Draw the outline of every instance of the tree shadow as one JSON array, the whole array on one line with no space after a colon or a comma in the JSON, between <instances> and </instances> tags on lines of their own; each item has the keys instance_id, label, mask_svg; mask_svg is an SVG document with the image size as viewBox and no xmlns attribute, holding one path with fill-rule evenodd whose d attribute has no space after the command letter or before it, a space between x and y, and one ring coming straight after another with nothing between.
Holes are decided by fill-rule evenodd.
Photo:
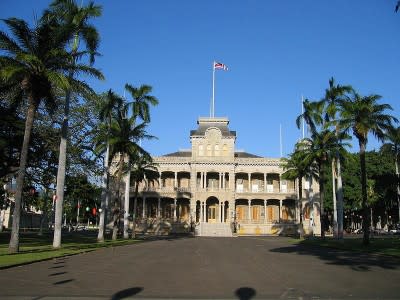
<instances>
[{"instance_id":1,"label":"tree shadow","mask_svg":"<svg viewBox=\"0 0 400 300\"><path fill-rule=\"evenodd\" d=\"M256 296L256 290L250 287L240 287L242 288L238 288L235 292L235 295L241 300L249 300Z\"/></svg>"},{"instance_id":2,"label":"tree shadow","mask_svg":"<svg viewBox=\"0 0 400 300\"><path fill-rule=\"evenodd\" d=\"M393 270L395 269L399 269L400 265L400 259L393 257L367 253L363 253L347 250L336 249L312 244L307 244L307 241L302 241L297 244L285 247L276 248L268 251L279 253L290 253L300 255L305 255L314 256L325 262L326 264L333 265L346 266L355 271L362 272L371 271L371 268L376 267Z\"/></svg>"},{"instance_id":3,"label":"tree shadow","mask_svg":"<svg viewBox=\"0 0 400 300\"><path fill-rule=\"evenodd\" d=\"M141 287L132 287L134 288L130 288L119 291L113 295L112 294L111 300L115 300L127 298L135 295L141 292L144 289Z\"/></svg>"}]
</instances>

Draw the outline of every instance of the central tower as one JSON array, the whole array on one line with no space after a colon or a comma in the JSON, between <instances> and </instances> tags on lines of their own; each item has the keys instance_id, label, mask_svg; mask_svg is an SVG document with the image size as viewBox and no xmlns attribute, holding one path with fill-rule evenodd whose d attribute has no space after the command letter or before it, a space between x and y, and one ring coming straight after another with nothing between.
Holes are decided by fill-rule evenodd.
<instances>
[{"instance_id":1,"label":"central tower","mask_svg":"<svg viewBox=\"0 0 400 300\"><path fill-rule=\"evenodd\" d=\"M193 161L218 161L229 162L234 160L236 133L235 131L230 131L228 127L229 122L228 118L223 117L217 118L210 118L200 117L197 122L198 126L197 130L192 130L190 133L190 138L192 146L192 157Z\"/></svg>"}]
</instances>

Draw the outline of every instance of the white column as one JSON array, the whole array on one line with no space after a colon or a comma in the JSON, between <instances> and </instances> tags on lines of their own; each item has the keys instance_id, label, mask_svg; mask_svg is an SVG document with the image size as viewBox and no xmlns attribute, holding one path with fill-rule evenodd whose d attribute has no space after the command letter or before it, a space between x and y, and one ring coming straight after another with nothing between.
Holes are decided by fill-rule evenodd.
<instances>
[{"instance_id":1,"label":"white column","mask_svg":"<svg viewBox=\"0 0 400 300\"><path fill-rule=\"evenodd\" d=\"M251 173L248 173L248 191L251 192Z\"/></svg>"},{"instance_id":2,"label":"white column","mask_svg":"<svg viewBox=\"0 0 400 300\"><path fill-rule=\"evenodd\" d=\"M207 188L207 172L204 172L204 188Z\"/></svg>"},{"instance_id":3,"label":"white column","mask_svg":"<svg viewBox=\"0 0 400 300\"><path fill-rule=\"evenodd\" d=\"M143 195L142 203L143 207L142 205L143 209L142 210L142 218L145 218L146 209L145 206L145 199L146 199Z\"/></svg>"},{"instance_id":4,"label":"white column","mask_svg":"<svg viewBox=\"0 0 400 300\"><path fill-rule=\"evenodd\" d=\"M161 199L159 196L158 201L158 206L157 217L160 218L161 216Z\"/></svg>"},{"instance_id":5,"label":"white column","mask_svg":"<svg viewBox=\"0 0 400 300\"><path fill-rule=\"evenodd\" d=\"M280 200L279 215L279 221L281 221L282 217L282 200Z\"/></svg>"},{"instance_id":6,"label":"white column","mask_svg":"<svg viewBox=\"0 0 400 300\"><path fill-rule=\"evenodd\" d=\"M160 170L159 175L159 188L162 188L162 173Z\"/></svg>"},{"instance_id":7,"label":"white column","mask_svg":"<svg viewBox=\"0 0 400 300\"><path fill-rule=\"evenodd\" d=\"M264 200L264 223L267 223L267 200Z\"/></svg>"},{"instance_id":8,"label":"white column","mask_svg":"<svg viewBox=\"0 0 400 300\"><path fill-rule=\"evenodd\" d=\"M199 211L199 222L203 222L203 204L200 200Z\"/></svg>"},{"instance_id":9,"label":"white column","mask_svg":"<svg viewBox=\"0 0 400 300\"><path fill-rule=\"evenodd\" d=\"M225 220L225 200L222 204L222 221L224 224Z\"/></svg>"},{"instance_id":10,"label":"white column","mask_svg":"<svg viewBox=\"0 0 400 300\"><path fill-rule=\"evenodd\" d=\"M267 173L264 173L264 192L267 192Z\"/></svg>"},{"instance_id":11,"label":"white column","mask_svg":"<svg viewBox=\"0 0 400 300\"><path fill-rule=\"evenodd\" d=\"M204 184L203 183L203 172L200 172L200 187L198 188L203 189Z\"/></svg>"},{"instance_id":12,"label":"white column","mask_svg":"<svg viewBox=\"0 0 400 300\"><path fill-rule=\"evenodd\" d=\"M225 179L225 172L223 172L222 177L222 188L225 189L226 188Z\"/></svg>"},{"instance_id":13,"label":"white column","mask_svg":"<svg viewBox=\"0 0 400 300\"><path fill-rule=\"evenodd\" d=\"M206 202L203 202L203 220L204 218L203 222L207 222L206 207Z\"/></svg>"},{"instance_id":14,"label":"white column","mask_svg":"<svg viewBox=\"0 0 400 300\"><path fill-rule=\"evenodd\" d=\"M174 202L174 211L173 216L175 222L177 218L176 212L177 206L177 200L175 197Z\"/></svg>"},{"instance_id":15,"label":"white column","mask_svg":"<svg viewBox=\"0 0 400 300\"><path fill-rule=\"evenodd\" d=\"M177 188L178 187L177 176L177 172L174 172L174 188Z\"/></svg>"},{"instance_id":16,"label":"white column","mask_svg":"<svg viewBox=\"0 0 400 300\"><path fill-rule=\"evenodd\" d=\"M251 219L251 201L249 198L248 203L248 218L250 222Z\"/></svg>"},{"instance_id":17,"label":"white column","mask_svg":"<svg viewBox=\"0 0 400 300\"><path fill-rule=\"evenodd\" d=\"M221 171L219 174L219 189L223 188L222 187L222 180Z\"/></svg>"}]
</instances>

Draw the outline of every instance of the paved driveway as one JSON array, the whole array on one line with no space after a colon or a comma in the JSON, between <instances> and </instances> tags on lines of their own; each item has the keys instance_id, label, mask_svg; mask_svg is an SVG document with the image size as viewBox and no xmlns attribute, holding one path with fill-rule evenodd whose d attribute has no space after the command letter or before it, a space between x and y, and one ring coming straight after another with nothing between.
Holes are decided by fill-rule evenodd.
<instances>
[{"instance_id":1,"label":"paved driveway","mask_svg":"<svg viewBox=\"0 0 400 300\"><path fill-rule=\"evenodd\" d=\"M386 298L400 299L400 260L386 258L355 255L351 253L303 246L294 246L285 238L242 237L238 238L187 238L159 240L115 248L103 249L90 253L47 261L0 271L0 298L23 298L27 296L37 299L50 299L54 296L67 297L85 297L119 299L132 297L139 298L176 298L249 299L253 298L294 299L345 298L351 299Z\"/></svg>"}]
</instances>

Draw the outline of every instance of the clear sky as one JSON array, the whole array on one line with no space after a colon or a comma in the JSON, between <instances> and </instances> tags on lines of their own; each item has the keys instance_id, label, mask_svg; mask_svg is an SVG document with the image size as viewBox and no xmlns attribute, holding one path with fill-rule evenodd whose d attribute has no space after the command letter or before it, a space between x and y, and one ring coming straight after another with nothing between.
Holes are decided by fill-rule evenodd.
<instances>
[{"instance_id":1,"label":"clear sky","mask_svg":"<svg viewBox=\"0 0 400 300\"><path fill-rule=\"evenodd\" d=\"M227 64L229 71L216 71L215 115L230 118L230 128L237 131L237 148L262 156L275 157L280 156L279 131L281 123L284 154L290 153L295 142L301 135L295 124L295 117L301 113L301 96L314 100L321 99L332 75L339 84L350 84L361 94L375 93L383 96L382 103L390 103L394 109L393 114L400 119L400 13L393 13L397 0L278 1L214 0L190 1L178 0L148 0L136 1L121 0L117 1L94 1L103 6L103 16L94 22L101 35L100 56L94 65L101 69L107 78L102 82L93 82L94 88L100 92L111 88L122 95L125 83L151 85L161 104L152 110L152 122L148 132L158 137L158 141L144 142L143 146L154 155L161 155L181 149L190 148L189 131L197 127L197 117L209 115L212 90L212 60ZM0 0L0 18L17 17L32 21L35 14L39 16L50 1ZM380 145L371 139L369 150ZM357 145L350 151L359 151Z\"/></svg>"}]
</instances>

